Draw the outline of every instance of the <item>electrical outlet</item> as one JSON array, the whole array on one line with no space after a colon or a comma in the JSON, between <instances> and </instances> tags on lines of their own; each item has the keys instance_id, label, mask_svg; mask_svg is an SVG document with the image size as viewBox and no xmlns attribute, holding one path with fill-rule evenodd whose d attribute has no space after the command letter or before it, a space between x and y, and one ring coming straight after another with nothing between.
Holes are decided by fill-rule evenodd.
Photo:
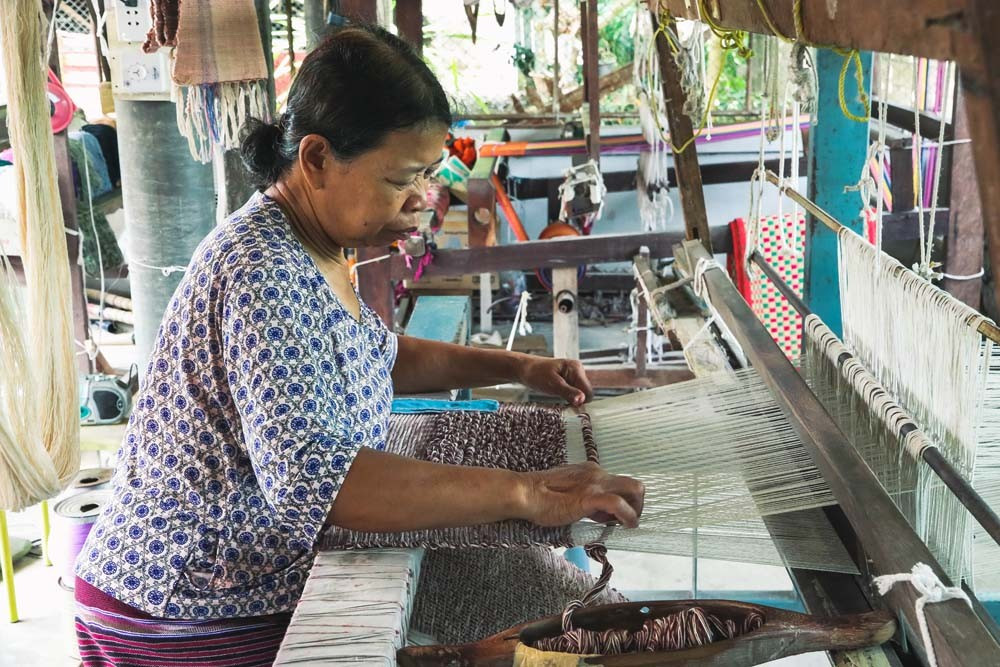
<instances>
[{"instance_id":1,"label":"electrical outlet","mask_svg":"<svg viewBox=\"0 0 1000 667\"><path fill-rule=\"evenodd\" d=\"M151 27L149 0L116 0L113 5L115 14L115 22L117 29L117 41L124 42L144 42Z\"/></svg>"},{"instance_id":2,"label":"electrical outlet","mask_svg":"<svg viewBox=\"0 0 1000 667\"><path fill-rule=\"evenodd\" d=\"M143 53L137 49L133 51L121 51L116 54L118 76L114 80L115 94L122 95L170 93L170 82L167 56L161 51L150 54Z\"/></svg>"}]
</instances>

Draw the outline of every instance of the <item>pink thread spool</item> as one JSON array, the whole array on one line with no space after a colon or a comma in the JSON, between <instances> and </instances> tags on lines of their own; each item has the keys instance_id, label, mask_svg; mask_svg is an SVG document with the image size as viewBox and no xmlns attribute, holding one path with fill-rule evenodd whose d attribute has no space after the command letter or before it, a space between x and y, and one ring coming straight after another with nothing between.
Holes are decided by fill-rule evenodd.
<instances>
[{"instance_id":1,"label":"pink thread spool","mask_svg":"<svg viewBox=\"0 0 1000 667\"><path fill-rule=\"evenodd\" d=\"M75 561L82 549L92 527L101 513L111 500L111 489L85 490L61 500L54 507L54 516L51 540L54 564L60 568L60 585L67 590L73 590L75 579L74 569Z\"/></svg>"}]
</instances>

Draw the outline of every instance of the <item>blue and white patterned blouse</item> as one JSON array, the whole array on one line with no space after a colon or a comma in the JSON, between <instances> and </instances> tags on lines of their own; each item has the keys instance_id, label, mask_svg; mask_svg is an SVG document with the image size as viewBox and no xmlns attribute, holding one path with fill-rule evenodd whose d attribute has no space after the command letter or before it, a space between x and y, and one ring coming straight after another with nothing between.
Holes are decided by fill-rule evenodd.
<instances>
[{"instance_id":1,"label":"blue and white patterned blouse","mask_svg":"<svg viewBox=\"0 0 1000 667\"><path fill-rule=\"evenodd\" d=\"M165 314L139 396L128 426L113 481L113 498L93 528L76 563L77 575L116 599L155 616L182 619L254 616L289 611L296 605L313 561L315 542L354 457L362 446L383 450L393 391L390 375L397 349L396 338L364 303L359 322L344 308L292 230L275 201L259 193L201 243Z\"/></svg>"}]
</instances>

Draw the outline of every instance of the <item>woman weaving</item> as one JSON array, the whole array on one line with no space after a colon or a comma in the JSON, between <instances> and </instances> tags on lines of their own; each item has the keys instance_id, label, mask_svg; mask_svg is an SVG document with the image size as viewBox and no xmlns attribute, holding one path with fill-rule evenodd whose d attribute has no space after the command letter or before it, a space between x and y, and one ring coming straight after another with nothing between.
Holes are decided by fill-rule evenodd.
<instances>
[{"instance_id":1,"label":"woman weaving","mask_svg":"<svg viewBox=\"0 0 1000 667\"><path fill-rule=\"evenodd\" d=\"M644 495L641 484L585 464L532 473L437 464L398 457L383 451L393 391L412 393L516 381L579 405L590 396L589 386L579 363L431 342L392 334L359 298L350 281L344 248L385 245L408 236L424 203L424 182L437 165L451 117L446 96L429 70L403 41L379 29L347 28L330 37L306 58L292 86L287 109L277 124L252 123L244 134L243 157L262 189L202 242L166 311L120 455L112 501L93 529L77 561L78 636L84 665L266 665L272 662L312 564L317 536L331 524L357 531L390 532L460 526L515 518L555 527L593 515L636 526Z\"/></svg>"}]
</instances>

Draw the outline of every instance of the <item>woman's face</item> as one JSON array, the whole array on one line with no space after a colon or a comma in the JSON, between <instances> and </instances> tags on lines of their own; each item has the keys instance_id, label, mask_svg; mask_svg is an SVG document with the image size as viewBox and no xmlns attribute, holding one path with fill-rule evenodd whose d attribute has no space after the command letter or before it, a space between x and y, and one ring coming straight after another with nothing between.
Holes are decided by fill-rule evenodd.
<instances>
[{"instance_id":1,"label":"woman's face","mask_svg":"<svg viewBox=\"0 0 1000 667\"><path fill-rule=\"evenodd\" d=\"M418 213L426 208L425 189L427 180L440 163L447 129L444 125L434 124L390 133L381 146L348 161L330 160L327 147L326 165L314 172L312 197L315 214L324 233L340 247L385 246L409 236L418 226Z\"/></svg>"}]
</instances>

